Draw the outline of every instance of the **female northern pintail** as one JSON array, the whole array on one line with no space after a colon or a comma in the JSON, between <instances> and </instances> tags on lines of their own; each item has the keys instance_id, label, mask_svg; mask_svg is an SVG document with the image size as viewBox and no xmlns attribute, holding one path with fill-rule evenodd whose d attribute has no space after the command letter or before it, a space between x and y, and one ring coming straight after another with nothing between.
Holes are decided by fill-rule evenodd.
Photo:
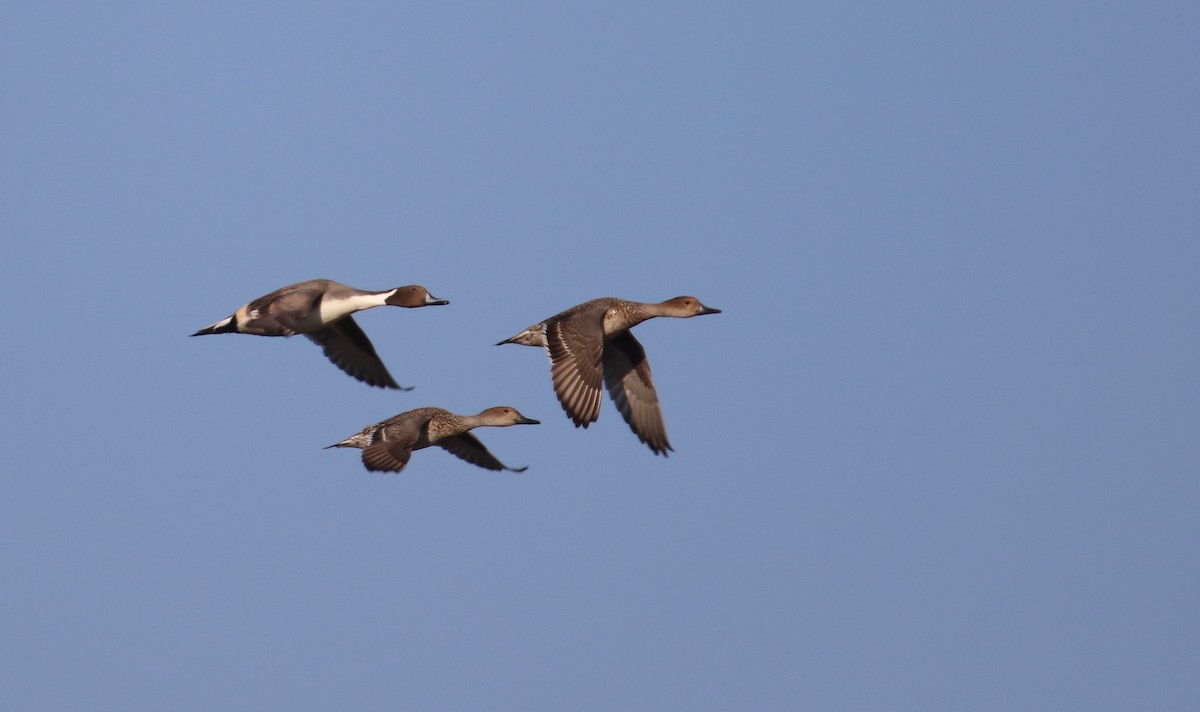
<instances>
[{"instance_id":1,"label":"female northern pintail","mask_svg":"<svg viewBox=\"0 0 1200 712\"><path fill-rule=\"evenodd\" d=\"M602 380L614 403L631 429L654 453L666 456L672 448L667 440L660 407L643 347L629 331L633 326L653 317L689 318L699 315L721 313L718 309L707 307L694 297L682 296L659 303L643 303L611 298L596 299L577 305L528 328L499 344L512 343L545 348L551 362L551 376L556 395L564 410L577 427L586 427L598 419Z\"/></svg>"},{"instance_id":2,"label":"female northern pintail","mask_svg":"<svg viewBox=\"0 0 1200 712\"><path fill-rule=\"evenodd\" d=\"M472 464L493 471L506 470L523 473L527 467L508 468L492 455L481 442L467 431L480 426L501 427L522 424L539 424L539 421L524 417L514 408L507 406L496 406L473 416L457 415L440 408L428 407L408 411L368 427L341 441L325 448L353 447L362 449L362 462L368 471L400 472L404 469L413 451L436 445Z\"/></svg>"},{"instance_id":3,"label":"female northern pintail","mask_svg":"<svg viewBox=\"0 0 1200 712\"><path fill-rule=\"evenodd\" d=\"M316 279L289 285L250 302L225 319L197 331L192 336L223 333L240 333L267 336L288 336L302 334L323 348L324 355L339 368L356 379L373 386L403 390L390 375L370 341L351 315L358 311L384 305L414 308L433 305L446 305L448 301L435 298L422 286L412 285L377 292L360 290L328 279Z\"/></svg>"}]
</instances>

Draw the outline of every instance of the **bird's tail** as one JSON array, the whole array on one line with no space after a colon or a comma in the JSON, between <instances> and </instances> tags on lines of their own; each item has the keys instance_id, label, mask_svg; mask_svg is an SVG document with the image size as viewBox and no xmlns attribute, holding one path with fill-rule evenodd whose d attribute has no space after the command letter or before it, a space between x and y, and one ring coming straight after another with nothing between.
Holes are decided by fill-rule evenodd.
<instances>
[{"instance_id":1,"label":"bird's tail","mask_svg":"<svg viewBox=\"0 0 1200 712\"><path fill-rule=\"evenodd\" d=\"M364 448L371 444L371 434L366 432L359 432L343 440L323 448L323 449L342 448L348 447L351 448Z\"/></svg>"},{"instance_id":2,"label":"bird's tail","mask_svg":"<svg viewBox=\"0 0 1200 712\"><path fill-rule=\"evenodd\" d=\"M237 324L233 315L201 329L190 335L195 336L233 332L237 331Z\"/></svg>"},{"instance_id":3,"label":"bird's tail","mask_svg":"<svg viewBox=\"0 0 1200 712\"><path fill-rule=\"evenodd\" d=\"M537 347L541 347L545 345L544 328L542 324L537 324L526 329L512 337L499 342L495 345L514 344Z\"/></svg>"}]
</instances>

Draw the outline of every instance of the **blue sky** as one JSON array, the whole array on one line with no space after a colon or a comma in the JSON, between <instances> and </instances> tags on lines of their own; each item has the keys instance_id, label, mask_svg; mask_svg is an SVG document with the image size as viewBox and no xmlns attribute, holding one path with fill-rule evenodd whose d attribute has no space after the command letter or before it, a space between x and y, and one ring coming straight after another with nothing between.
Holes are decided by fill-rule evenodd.
<instances>
[{"instance_id":1,"label":"blue sky","mask_svg":"<svg viewBox=\"0 0 1200 712\"><path fill-rule=\"evenodd\" d=\"M0 9L2 295L13 317L1 379L4 473L0 480L0 686L11 709L864 710L1190 710L1200 692L1198 535L1200 227L1200 11L1191 3L601 3L125 3L32 3ZM600 295L654 301L693 293L722 315L640 325L676 452L663 460L638 443L607 400L591 429L573 429L554 399L543 354L492 344L565 307ZM373 309L358 320L407 394L368 388L337 372L307 340L186 336L278 286L320 276L375 290L417 282L452 304L423 310ZM508 403L543 424L477 433L501 460L528 472L490 474L436 450L419 451L401 476L367 474L353 452L319 449L389 415L428 404L470 412Z\"/></svg>"}]
</instances>

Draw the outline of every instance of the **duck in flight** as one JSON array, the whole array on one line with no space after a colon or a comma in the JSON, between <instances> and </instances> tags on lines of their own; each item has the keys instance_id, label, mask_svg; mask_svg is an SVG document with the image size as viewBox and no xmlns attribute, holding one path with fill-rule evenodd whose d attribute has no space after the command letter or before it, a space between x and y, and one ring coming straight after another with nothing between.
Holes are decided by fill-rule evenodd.
<instances>
[{"instance_id":1,"label":"duck in flight","mask_svg":"<svg viewBox=\"0 0 1200 712\"><path fill-rule=\"evenodd\" d=\"M440 408L428 407L411 410L367 427L355 434L324 449L349 447L362 449L361 459L367 471L399 472L404 469L414 451L436 445L471 464L493 471L524 472L527 467L511 468L504 465L469 431L480 426L504 427L521 424L540 424L537 420L527 418L511 406L498 406L487 409L476 415L458 415Z\"/></svg>"},{"instance_id":2,"label":"duck in flight","mask_svg":"<svg viewBox=\"0 0 1200 712\"><path fill-rule=\"evenodd\" d=\"M511 343L545 348L550 360L552 384L559 402L576 427L586 427L598 419L602 381L625 421L640 440L656 454L667 456L672 449L667 439L660 406L644 350L629 329L653 317L687 318L721 311L704 305L696 297L682 296L659 303L645 303L612 298L595 299L572 307L530 327L496 345Z\"/></svg>"},{"instance_id":3,"label":"duck in flight","mask_svg":"<svg viewBox=\"0 0 1200 712\"><path fill-rule=\"evenodd\" d=\"M377 292L360 290L328 279L316 279L289 285L249 302L224 319L194 332L192 336L225 333L240 333L264 336L290 336L302 334L322 348L326 357L340 369L354 378L372 386L402 390L412 390L398 385L377 354L369 339L351 316L355 312L384 305L410 308L449 304L447 300L435 299L423 286L411 285Z\"/></svg>"}]
</instances>

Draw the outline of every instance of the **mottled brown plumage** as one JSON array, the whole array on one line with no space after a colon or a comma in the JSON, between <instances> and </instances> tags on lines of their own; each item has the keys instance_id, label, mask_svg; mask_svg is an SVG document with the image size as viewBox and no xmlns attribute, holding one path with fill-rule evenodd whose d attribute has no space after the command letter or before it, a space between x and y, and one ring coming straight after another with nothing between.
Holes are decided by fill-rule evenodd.
<instances>
[{"instance_id":1,"label":"mottled brown plumage","mask_svg":"<svg viewBox=\"0 0 1200 712\"><path fill-rule=\"evenodd\" d=\"M404 469L414 451L436 445L472 464L493 471L506 470L523 473L527 467L509 468L496 459L478 439L467 431L482 426L502 427L520 424L538 424L539 421L524 417L514 407L498 406L483 411L476 415L458 415L440 408L428 407L411 410L367 427L355 434L326 448L350 447L362 449L362 461L368 471L400 472Z\"/></svg>"},{"instance_id":2,"label":"mottled brown plumage","mask_svg":"<svg viewBox=\"0 0 1200 712\"><path fill-rule=\"evenodd\" d=\"M672 449L668 441L657 396L644 350L629 329L648 319L660 316L682 318L721 312L705 306L694 297L683 296L659 303L643 303L611 298L595 299L575 306L530 327L498 344L512 343L545 348L551 363L551 378L556 395L564 410L577 427L586 427L598 419L602 383L630 428L654 453L666 456Z\"/></svg>"}]
</instances>

